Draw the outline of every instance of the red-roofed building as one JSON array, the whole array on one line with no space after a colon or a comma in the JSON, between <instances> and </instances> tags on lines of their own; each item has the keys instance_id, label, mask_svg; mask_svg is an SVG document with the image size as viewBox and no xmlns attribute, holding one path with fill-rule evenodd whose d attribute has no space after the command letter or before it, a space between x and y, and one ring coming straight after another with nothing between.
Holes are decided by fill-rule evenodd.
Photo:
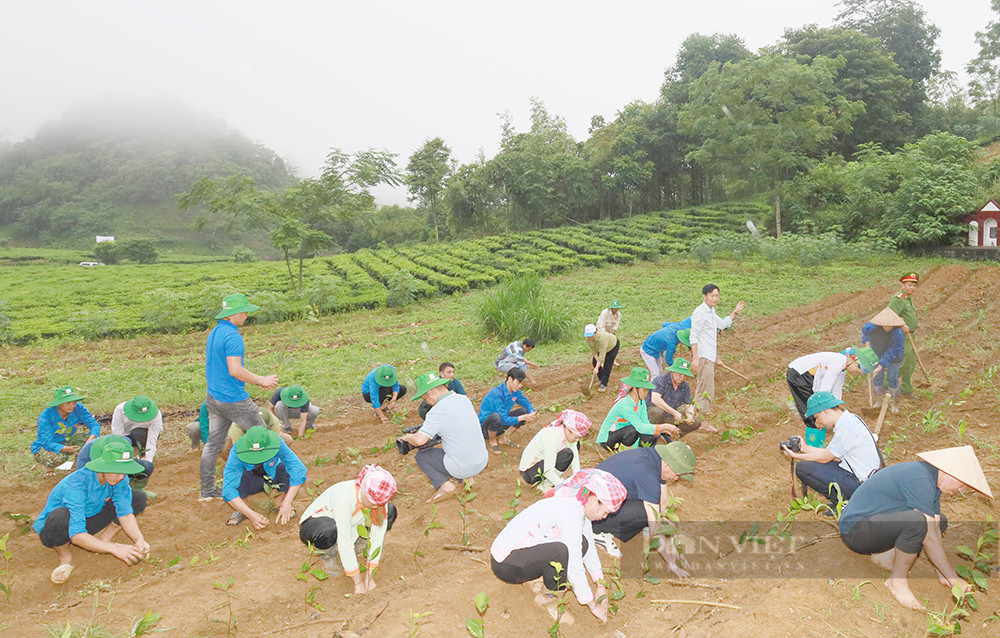
<instances>
[{"instance_id":1,"label":"red-roofed building","mask_svg":"<svg viewBox=\"0 0 1000 638\"><path fill-rule=\"evenodd\" d=\"M1000 226L1000 205L995 199L990 199L976 212L967 216L965 220L968 231L968 246L977 247L998 247L998 226Z\"/></svg>"}]
</instances>

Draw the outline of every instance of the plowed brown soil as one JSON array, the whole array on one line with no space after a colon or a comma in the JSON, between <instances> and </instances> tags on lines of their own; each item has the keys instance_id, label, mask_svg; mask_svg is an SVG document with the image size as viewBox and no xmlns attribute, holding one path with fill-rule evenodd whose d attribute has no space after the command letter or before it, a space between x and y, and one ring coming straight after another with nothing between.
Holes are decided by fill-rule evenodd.
<instances>
[{"instance_id":1,"label":"plowed brown soil","mask_svg":"<svg viewBox=\"0 0 1000 638\"><path fill-rule=\"evenodd\" d=\"M352 450L360 451L361 463L377 462L390 469L400 483L399 518L386 543L376 591L356 597L346 577L303 583L295 577L307 555L293 523L254 533L223 525L230 510L223 502L197 503L198 455L188 451L182 432L188 418L177 414L169 424L150 486L158 495L139 522L153 548L151 562L130 568L111 558L76 551L76 573L60 588L48 583L56 558L30 533L21 537L13 521L0 521L0 534L11 531L13 592L9 600L0 599L0 635L45 636L44 624L101 624L120 634L147 611L163 614L158 627L171 636L255 636L410 635L466 637L465 619L477 616L473 601L478 592L487 592L491 603L484 619L487 636L545 636L550 622L524 589L495 580L488 565L488 548L514 495L518 449L490 459L490 466L477 478L467 519L472 552L444 548L462 544L460 505L453 499L437 507L437 520L445 527L424 532L431 520L430 486L410 458L379 450L400 426L379 424L358 396L326 407L316 434L293 447L309 466L309 486L322 478L324 486L353 477L359 468ZM638 540L625 547L626 593L615 616L604 626L572 601L575 625L563 628L565 636L921 636L927 616L897 606L883 584L884 573L831 536L776 561L773 572L733 578L704 578L694 568L691 583L679 583L662 572L654 555L653 572L662 582L641 585L633 567L639 563ZM883 287L856 294L840 294L778 314L739 323L719 341L723 360L750 378L749 384L720 370L717 427L745 430L746 440L723 442L718 435L694 433L685 439L699 456L696 481L676 486L682 531L686 522L760 522L761 535L790 504L789 466L777 443L802 429L797 415L786 407L785 365L799 354L838 349L858 341L862 323L882 308L895 289ZM932 383L884 423L881 444L892 440L891 462L913 461L915 452L957 444L956 432L947 425L925 433L920 421L929 410L941 410L949 423L967 422L964 442L972 442L995 490L1000 472L996 433L997 297L1000 274L996 267L947 265L926 273L916 299L920 321L917 346ZM577 407L599 424L612 403L613 391L584 396L590 370L584 364L566 369L540 369L531 397L536 406ZM37 515L57 478L33 481L0 478L0 509ZM949 593L937 583L927 562L920 560L913 571L913 592L939 611L949 603ZM981 496L945 500L944 511L953 521L985 521L995 508ZM980 610L963 627L965 635L995 635L996 625L983 623L1000 605L997 580L979 597ZM741 549L731 545L720 549L711 573L740 572ZM798 516L807 542L835 529L813 514ZM946 537L946 547L974 541L981 528L966 522ZM615 380L640 363L637 344L624 344ZM864 384L854 380L844 398L856 413L868 402ZM656 603L664 598L723 603L739 610L684 602ZM584 467L600 462L593 444L584 446ZM543 424L536 422L516 435L522 444ZM313 585L321 585L315 596L323 612L305 604ZM232 628L224 584L232 577ZM477 403L488 387L466 387ZM525 487L520 507L538 498ZM296 505L301 513L309 498L302 495ZM316 467L317 456L332 459ZM404 425L416 423L414 410Z\"/></svg>"}]
</instances>

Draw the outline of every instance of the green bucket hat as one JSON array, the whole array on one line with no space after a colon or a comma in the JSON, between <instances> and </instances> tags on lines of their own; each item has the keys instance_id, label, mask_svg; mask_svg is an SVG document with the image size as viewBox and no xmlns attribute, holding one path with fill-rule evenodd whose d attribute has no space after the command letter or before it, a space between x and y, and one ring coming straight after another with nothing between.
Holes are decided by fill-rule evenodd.
<instances>
[{"instance_id":1,"label":"green bucket hat","mask_svg":"<svg viewBox=\"0 0 1000 638\"><path fill-rule=\"evenodd\" d=\"M54 407L72 401L79 401L85 399L86 397L77 393L77 391L71 386L65 386L55 390L53 393L53 399L47 403L47 407Z\"/></svg>"},{"instance_id":2,"label":"green bucket hat","mask_svg":"<svg viewBox=\"0 0 1000 638\"><path fill-rule=\"evenodd\" d=\"M866 348L861 348L856 351L857 360L864 373L870 374L878 364L879 357L871 347L864 347Z\"/></svg>"},{"instance_id":3,"label":"green bucket hat","mask_svg":"<svg viewBox=\"0 0 1000 638\"><path fill-rule=\"evenodd\" d=\"M654 389L655 387L649 380L649 372L646 368L640 367L634 367L631 371L630 375L622 380L623 383L632 387L648 389Z\"/></svg>"},{"instance_id":4,"label":"green bucket hat","mask_svg":"<svg viewBox=\"0 0 1000 638\"><path fill-rule=\"evenodd\" d=\"M245 294L239 293L226 296L223 301L222 310L214 317L217 319L223 319L233 315L245 312L249 313L258 310L260 307L249 303Z\"/></svg>"},{"instance_id":5,"label":"green bucket hat","mask_svg":"<svg viewBox=\"0 0 1000 638\"><path fill-rule=\"evenodd\" d=\"M690 364L686 359L678 357L674 359L673 364L664 370L666 372L675 372L690 377L696 376L691 371Z\"/></svg>"},{"instance_id":6,"label":"green bucket hat","mask_svg":"<svg viewBox=\"0 0 1000 638\"><path fill-rule=\"evenodd\" d=\"M668 444L663 444L654 446L655 451L668 466L683 479L689 481L693 481L693 477L696 460L694 453L687 444L679 441L675 441Z\"/></svg>"},{"instance_id":7,"label":"green bucket hat","mask_svg":"<svg viewBox=\"0 0 1000 638\"><path fill-rule=\"evenodd\" d=\"M397 373L393 366L387 364L381 366L375 370L375 379L378 385L384 387L394 386L397 382Z\"/></svg>"},{"instance_id":8,"label":"green bucket hat","mask_svg":"<svg viewBox=\"0 0 1000 638\"><path fill-rule=\"evenodd\" d=\"M838 399L830 392L821 391L815 393L810 396L807 402L807 408L805 416L810 417L815 415L827 409L833 408L843 404L842 400Z\"/></svg>"},{"instance_id":9,"label":"green bucket hat","mask_svg":"<svg viewBox=\"0 0 1000 638\"><path fill-rule=\"evenodd\" d=\"M309 402L309 397L303 388L298 385L284 387L280 392L280 400L286 407L293 408L300 408Z\"/></svg>"},{"instance_id":10,"label":"green bucket hat","mask_svg":"<svg viewBox=\"0 0 1000 638\"><path fill-rule=\"evenodd\" d=\"M145 469L133 459L133 449L130 441L121 436L113 435L99 438L91 445L92 459L85 464L86 469L96 472L103 473L124 474L129 475L141 472ZM99 446L100 441L104 443Z\"/></svg>"},{"instance_id":11,"label":"green bucket hat","mask_svg":"<svg viewBox=\"0 0 1000 638\"><path fill-rule=\"evenodd\" d=\"M421 398L426 392L435 387L446 385L452 380L441 377L437 372L428 372L421 375L417 379L417 390L416 394L412 400L415 401Z\"/></svg>"},{"instance_id":12,"label":"green bucket hat","mask_svg":"<svg viewBox=\"0 0 1000 638\"><path fill-rule=\"evenodd\" d=\"M691 329L685 329L677 331L676 335L680 343L681 343L689 348L691 347L690 338Z\"/></svg>"},{"instance_id":13,"label":"green bucket hat","mask_svg":"<svg viewBox=\"0 0 1000 638\"><path fill-rule=\"evenodd\" d=\"M159 411L157 406L150 398L140 395L138 395L125 403L123 408L124 414L127 418L134 422L148 422L155 418Z\"/></svg>"},{"instance_id":14,"label":"green bucket hat","mask_svg":"<svg viewBox=\"0 0 1000 638\"><path fill-rule=\"evenodd\" d=\"M239 460L245 463L255 465L266 462L276 456L280 448L281 439L277 433L269 430L263 426L252 426L236 443L236 453Z\"/></svg>"},{"instance_id":15,"label":"green bucket hat","mask_svg":"<svg viewBox=\"0 0 1000 638\"><path fill-rule=\"evenodd\" d=\"M621 308L620 304L618 300L614 300L609 304L608 308L611 309L619 309Z\"/></svg>"}]
</instances>

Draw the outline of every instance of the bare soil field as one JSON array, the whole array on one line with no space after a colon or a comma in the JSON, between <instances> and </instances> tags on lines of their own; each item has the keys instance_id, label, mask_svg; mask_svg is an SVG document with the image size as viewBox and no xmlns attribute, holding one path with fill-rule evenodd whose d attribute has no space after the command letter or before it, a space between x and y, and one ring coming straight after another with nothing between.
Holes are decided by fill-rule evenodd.
<instances>
[{"instance_id":1,"label":"bare soil field","mask_svg":"<svg viewBox=\"0 0 1000 638\"><path fill-rule=\"evenodd\" d=\"M6 516L0 523L0 536L10 531L9 599L0 598L0 636L45 636L46 625L103 626L109 635L124 635L147 611L163 615L156 627L171 636L435 636L466 637L465 619L478 617L473 600L484 591L491 601L483 619L486 636L546 636L551 622L525 588L503 584L490 573L488 549L516 495L518 448L495 457L473 485L475 496L466 506L468 548L464 550L461 504L453 499L434 507L424 502L433 490L411 459L385 447L402 425L378 423L359 395L325 407L316 433L292 446L309 468L308 486L317 490L354 476L362 464L379 462L397 477L399 518L387 537L376 591L356 597L348 578L300 581L295 577L309 557L293 523L256 532L224 525L230 510L223 502L198 503L198 454L190 452L182 430L194 413L170 415L150 486L158 495L138 521L153 549L151 560L134 567L76 550L76 572L59 588L48 581L56 556ZM884 572L840 543L832 519L802 511L791 527L797 551L786 540L765 534L790 507L789 461L778 452L778 442L803 429L796 413L787 407L786 366L795 357L819 350L838 350L859 341L861 325L883 307L896 288L880 287L856 294L839 294L775 315L743 321L719 338L722 360L750 378L749 384L721 369L715 426L728 435L695 433L685 438L698 455L695 482L674 487L685 543L715 526L719 531L715 541L699 546L690 581L677 581L654 554L648 580L642 580L640 540L625 545L621 568L625 592L616 614L604 626L569 598L576 623L561 630L568 637L725 636L921 636L926 632L927 614L902 609L884 586ZM920 323L916 345L931 382L885 420L879 446L891 443L890 463L914 460L916 452L959 444L958 423L965 420L962 443L972 443L994 489L1000 476L996 414L1000 405L997 388L1000 273L995 266L947 265L925 272L916 299ZM577 367L539 369L530 400L549 411L515 436L523 444L559 410L569 406L587 413L596 425L583 449L583 466L594 466L602 457L591 442L614 397L614 392L585 394L589 373L583 353ZM944 499L943 510L954 524L945 537L946 547L974 544L995 506L980 495ZM27 473L0 477L0 510L36 516L58 478ZM977 594L979 609L962 625L965 636L996 636L1000 586L991 578L988 591ZM939 611L950 604L950 593L938 584L928 563L919 559L911 576L914 594ZM623 345L613 383L641 362L635 342ZM845 398L848 408L859 413L869 399L862 379L849 382ZM738 536L756 523L765 543L739 543ZM539 498L531 488L522 488L518 510ZM477 406L488 386L466 385ZM404 425L417 424L416 409L409 409ZM302 494L295 504L300 513L311 498ZM601 553L605 569L614 569L612 559ZM941 411L932 429L927 414ZM926 382L918 367L914 380Z\"/></svg>"}]
</instances>

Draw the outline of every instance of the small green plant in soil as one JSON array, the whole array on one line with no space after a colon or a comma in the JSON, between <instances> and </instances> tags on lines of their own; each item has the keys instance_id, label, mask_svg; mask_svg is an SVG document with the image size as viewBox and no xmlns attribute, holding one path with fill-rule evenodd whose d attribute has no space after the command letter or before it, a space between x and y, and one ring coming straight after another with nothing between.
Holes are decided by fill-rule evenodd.
<instances>
[{"instance_id":1,"label":"small green plant in soil","mask_svg":"<svg viewBox=\"0 0 1000 638\"><path fill-rule=\"evenodd\" d=\"M13 585L13 579L9 567L13 554L7 547L10 534L6 533L0 540L0 557L3 561L3 567L0 571L0 590L9 601Z\"/></svg>"},{"instance_id":2,"label":"small green plant in soil","mask_svg":"<svg viewBox=\"0 0 1000 638\"><path fill-rule=\"evenodd\" d=\"M484 638L485 634L484 623L484 617L489 604L489 596L484 592L480 592L475 599L475 606L480 618L470 618L466 619L466 628L469 634L474 638Z\"/></svg>"},{"instance_id":3,"label":"small green plant in soil","mask_svg":"<svg viewBox=\"0 0 1000 638\"><path fill-rule=\"evenodd\" d=\"M414 558L423 558L424 554L420 551L420 547L424 539L428 538L432 530L443 528L443 524L437 521L438 509L436 505L432 507L430 521L424 530L422 536L418 537L418 540L413 550Z\"/></svg>"},{"instance_id":4,"label":"small green plant in soil","mask_svg":"<svg viewBox=\"0 0 1000 638\"><path fill-rule=\"evenodd\" d=\"M509 502L509 507L502 515L502 520L511 520L517 513L517 508L520 502L521 490L521 482L519 477L515 478L514 496Z\"/></svg>"},{"instance_id":5,"label":"small green plant in soil","mask_svg":"<svg viewBox=\"0 0 1000 638\"><path fill-rule=\"evenodd\" d=\"M428 612L416 613L411 610L408 612L407 625L408 637L413 638L422 635L422 627L434 613L429 611Z\"/></svg>"},{"instance_id":6,"label":"small green plant in soil","mask_svg":"<svg viewBox=\"0 0 1000 638\"><path fill-rule=\"evenodd\" d=\"M212 618L210 621L226 625L227 637L237 635L237 628L234 609L232 603L236 597L232 591L234 583L234 578L230 576L225 583L213 583L213 588L222 592L225 596L225 600L216 605L214 609L225 609L229 618L220 619Z\"/></svg>"},{"instance_id":7,"label":"small green plant in soil","mask_svg":"<svg viewBox=\"0 0 1000 638\"><path fill-rule=\"evenodd\" d=\"M556 592L557 600L557 615L553 624L547 629L550 638L562 638L561 625L561 619L566 610L566 603L565 599L567 591L565 584ZM556 571L556 580L561 581L565 568L559 561L549 561Z\"/></svg>"},{"instance_id":8,"label":"small green plant in soil","mask_svg":"<svg viewBox=\"0 0 1000 638\"><path fill-rule=\"evenodd\" d=\"M466 546L470 545L470 537L468 531L469 516L476 513L476 510L468 508L468 503L472 501L477 495L470 484L466 483L463 490L458 491L456 495L460 505L459 515L462 521L462 544Z\"/></svg>"}]
</instances>

